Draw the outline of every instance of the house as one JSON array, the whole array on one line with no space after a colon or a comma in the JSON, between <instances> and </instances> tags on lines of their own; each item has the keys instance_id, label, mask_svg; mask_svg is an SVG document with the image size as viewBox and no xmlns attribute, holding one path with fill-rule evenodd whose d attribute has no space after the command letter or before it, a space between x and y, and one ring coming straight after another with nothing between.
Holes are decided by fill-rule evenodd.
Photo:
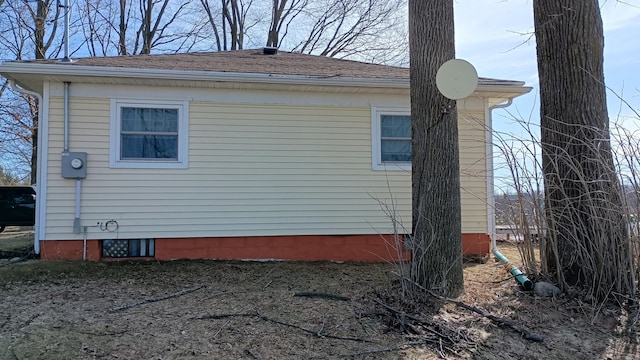
<instances>
[{"instance_id":1,"label":"house","mask_svg":"<svg viewBox=\"0 0 640 360\"><path fill-rule=\"evenodd\" d=\"M166 259L189 258L378 261L408 256L397 237L411 229L410 106L408 69L294 53L244 50L226 52L86 58L65 62L50 60L4 62L0 67L0 74L15 83L18 90L40 97L36 247L42 259L101 259L127 257ZM458 102L459 118L463 246L466 254L487 253L493 228L492 188L491 109L531 90L521 82L481 78L474 94ZM394 230L392 217L403 224Z\"/></svg>"}]
</instances>

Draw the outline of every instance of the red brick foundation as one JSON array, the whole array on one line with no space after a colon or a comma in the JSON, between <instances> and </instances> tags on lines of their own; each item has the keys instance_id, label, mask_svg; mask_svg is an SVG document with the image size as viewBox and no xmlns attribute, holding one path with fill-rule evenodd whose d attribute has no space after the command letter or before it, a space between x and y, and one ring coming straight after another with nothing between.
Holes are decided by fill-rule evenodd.
<instances>
[{"instance_id":1,"label":"red brick foundation","mask_svg":"<svg viewBox=\"0 0 640 360\"><path fill-rule=\"evenodd\" d=\"M478 233L467 233L462 235L463 256L480 255L489 254L491 245L491 239L488 234Z\"/></svg>"},{"instance_id":2,"label":"red brick foundation","mask_svg":"<svg viewBox=\"0 0 640 360\"><path fill-rule=\"evenodd\" d=\"M410 251L397 251L392 235L373 235L323 235L240 237L202 238L159 238L155 240L155 260L191 259L239 259L262 260L266 259L308 261L326 260L341 261L374 262L392 261L401 258L405 260L410 259ZM41 260L81 260L83 256L83 240L41 240ZM463 252L465 256L477 254L488 254L490 249L490 237L486 234L463 234ZM87 260L101 261L100 240L87 240ZM401 250L402 244L398 244Z\"/></svg>"},{"instance_id":3,"label":"red brick foundation","mask_svg":"<svg viewBox=\"0 0 640 360\"><path fill-rule=\"evenodd\" d=\"M43 260L83 260L83 240L46 240L44 241L40 241L40 258ZM100 244L98 240L87 240L87 260L99 261L101 257Z\"/></svg>"}]
</instances>

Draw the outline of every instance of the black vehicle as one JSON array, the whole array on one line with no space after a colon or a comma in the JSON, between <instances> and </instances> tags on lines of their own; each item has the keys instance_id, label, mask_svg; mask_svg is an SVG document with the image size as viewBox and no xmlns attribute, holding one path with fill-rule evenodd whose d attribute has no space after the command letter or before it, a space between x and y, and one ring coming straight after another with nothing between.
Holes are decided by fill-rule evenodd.
<instances>
[{"instance_id":1,"label":"black vehicle","mask_svg":"<svg viewBox=\"0 0 640 360\"><path fill-rule=\"evenodd\" d=\"M29 186L0 186L0 233L4 230L6 226L33 226L35 223L35 202L36 194L34 189Z\"/></svg>"}]
</instances>

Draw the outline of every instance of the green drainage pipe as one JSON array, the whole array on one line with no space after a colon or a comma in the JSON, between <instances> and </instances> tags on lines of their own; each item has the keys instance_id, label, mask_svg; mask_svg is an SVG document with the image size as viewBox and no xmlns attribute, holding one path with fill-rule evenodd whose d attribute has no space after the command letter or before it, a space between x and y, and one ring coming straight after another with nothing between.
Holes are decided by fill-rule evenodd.
<instances>
[{"instance_id":1,"label":"green drainage pipe","mask_svg":"<svg viewBox=\"0 0 640 360\"><path fill-rule=\"evenodd\" d=\"M496 246L494 246L492 251L494 255L500 262L504 264L506 269L510 272L521 285L523 289L529 291L533 290L534 285L532 281L518 269L515 265L511 264L509 260L498 250Z\"/></svg>"}]
</instances>

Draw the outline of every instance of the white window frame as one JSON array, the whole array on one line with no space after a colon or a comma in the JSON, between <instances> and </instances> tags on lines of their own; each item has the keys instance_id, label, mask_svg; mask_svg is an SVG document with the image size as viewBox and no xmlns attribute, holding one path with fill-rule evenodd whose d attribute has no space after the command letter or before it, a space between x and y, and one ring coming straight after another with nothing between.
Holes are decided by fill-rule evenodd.
<instances>
[{"instance_id":1,"label":"white window frame","mask_svg":"<svg viewBox=\"0 0 640 360\"><path fill-rule=\"evenodd\" d=\"M178 169L184 169L188 168L188 117L189 101L161 100L111 99L110 110L110 168L155 168ZM121 111L122 107L154 108L171 109L178 109L178 152L177 159L169 159L165 160L161 159L121 159Z\"/></svg>"},{"instance_id":2,"label":"white window frame","mask_svg":"<svg viewBox=\"0 0 640 360\"><path fill-rule=\"evenodd\" d=\"M383 162L381 158L381 115L411 115L410 109L404 108L372 107L371 113L372 113L372 170L397 171L411 171L411 161L403 162Z\"/></svg>"}]
</instances>

